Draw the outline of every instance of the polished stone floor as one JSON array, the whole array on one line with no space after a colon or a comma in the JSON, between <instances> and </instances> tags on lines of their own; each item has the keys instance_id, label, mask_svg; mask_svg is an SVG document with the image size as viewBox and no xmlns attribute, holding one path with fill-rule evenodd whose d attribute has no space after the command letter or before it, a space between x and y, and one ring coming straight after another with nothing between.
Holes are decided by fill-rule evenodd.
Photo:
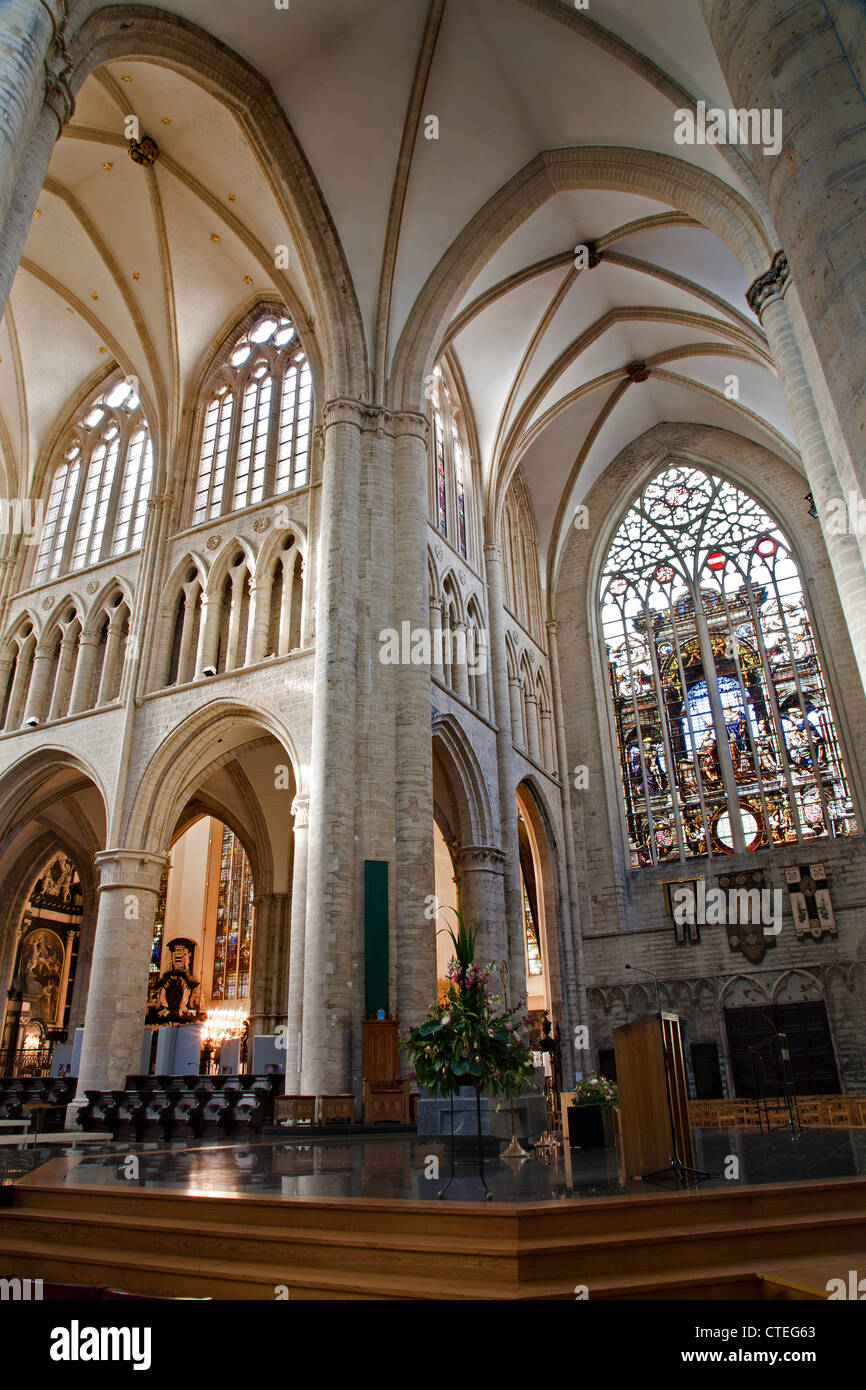
<instances>
[{"instance_id":1,"label":"polished stone floor","mask_svg":"<svg viewBox=\"0 0 866 1390\"><path fill-rule=\"evenodd\" d=\"M252 1143L210 1141L94 1146L86 1150L41 1147L0 1150L0 1180L6 1182L32 1174L71 1187L82 1185L155 1188L201 1195L372 1198L395 1200L434 1200L450 1179L450 1159L447 1145L437 1141L369 1135L330 1139L266 1139ZM866 1175L866 1130L824 1129L799 1131L695 1130L696 1166L707 1174L701 1190L730 1186L731 1155L739 1159L738 1182L745 1185ZM485 1162L486 1181L495 1201L520 1202L584 1198L679 1190L669 1177L655 1183L619 1181L614 1150L572 1150L570 1179L561 1155L554 1161L533 1157L523 1162ZM447 1199L479 1201L484 1195L476 1162L458 1161Z\"/></svg>"}]
</instances>

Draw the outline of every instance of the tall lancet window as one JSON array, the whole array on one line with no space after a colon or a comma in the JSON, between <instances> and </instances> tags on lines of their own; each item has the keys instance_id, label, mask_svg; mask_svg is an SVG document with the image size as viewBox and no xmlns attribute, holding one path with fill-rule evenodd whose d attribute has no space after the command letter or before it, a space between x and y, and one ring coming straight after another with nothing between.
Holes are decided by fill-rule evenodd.
<instances>
[{"instance_id":1,"label":"tall lancet window","mask_svg":"<svg viewBox=\"0 0 866 1390\"><path fill-rule=\"evenodd\" d=\"M630 851L633 865L753 850L768 845L814 841L857 832L855 814L800 573L787 537L763 507L743 489L694 465L671 464L646 486L623 520L607 556L600 588L601 617Z\"/></svg>"},{"instance_id":2,"label":"tall lancet window","mask_svg":"<svg viewBox=\"0 0 866 1390\"><path fill-rule=\"evenodd\" d=\"M446 380L441 366L437 366L427 383L430 419L430 479L429 516L431 522L457 553L471 564L477 563L478 557L473 553L474 543L470 462L462 433L462 424L466 418Z\"/></svg>"},{"instance_id":3,"label":"tall lancet window","mask_svg":"<svg viewBox=\"0 0 866 1390\"><path fill-rule=\"evenodd\" d=\"M249 863L242 845L229 827L214 821L214 831L221 834L220 867L214 961L211 994L213 1000L241 999L249 994L252 950L254 886Z\"/></svg>"},{"instance_id":4,"label":"tall lancet window","mask_svg":"<svg viewBox=\"0 0 866 1390\"><path fill-rule=\"evenodd\" d=\"M131 379L116 381L90 405L70 431L62 448L62 458L54 472L45 507L43 527L33 575L35 585L56 578L62 573L78 570L141 547L153 473L153 452L150 431Z\"/></svg>"},{"instance_id":5,"label":"tall lancet window","mask_svg":"<svg viewBox=\"0 0 866 1390\"><path fill-rule=\"evenodd\" d=\"M211 373L203 394L198 472L192 507L192 523L196 524L306 485L308 480L312 401L312 378L305 353L291 319L274 311L264 309L236 340Z\"/></svg>"}]
</instances>

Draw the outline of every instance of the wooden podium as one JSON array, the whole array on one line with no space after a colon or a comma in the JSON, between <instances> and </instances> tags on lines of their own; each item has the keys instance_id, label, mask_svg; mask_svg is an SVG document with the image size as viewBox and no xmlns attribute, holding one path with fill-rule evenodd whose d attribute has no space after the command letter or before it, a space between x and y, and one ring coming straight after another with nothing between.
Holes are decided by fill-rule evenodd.
<instances>
[{"instance_id":1,"label":"wooden podium","mask_svg":"<svg viewBox=\"0 0 866 1390\"><path fill-rule=\"evenodd\" d=\"M613 1029L625 1177L634 1178L669 1169L673 1149L671 1113L673 1117L677 1156L686 1168L694 1168L694 1153L688 1108L688 1099L679 1016L668 1013L655 1013ZM663 1041L668 1060L668 1073L666 1077Z\"/></svg>"}]
</instances>

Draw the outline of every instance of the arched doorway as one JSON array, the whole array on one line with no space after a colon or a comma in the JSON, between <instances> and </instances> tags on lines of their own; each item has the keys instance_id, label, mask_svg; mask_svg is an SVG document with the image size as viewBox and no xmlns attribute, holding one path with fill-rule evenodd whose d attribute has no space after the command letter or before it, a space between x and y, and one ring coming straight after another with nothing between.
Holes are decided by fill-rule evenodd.
<instances>
[{"instance_id":1,"label":"arched doorway","mask_svg":"<svg viewBox=\"0 0 866 1390\"><path fill-rule=\"evenodd\" d=\"M523 927L525 947L527 1007L534 1012L547 1011L557 1028L561 1027L567 992L562 975L563 966L559 953L557 873L550 825L539 794L527 779L518 786L516 794Z\"/></svg>"},{"instance_id":2,"label":"arched doorway","mask_svg":"<svg viewBox=\"0 0 866 1390\"><path fill-rule=\"evenodd\" d=\"M106 828L105 800L91 771L67 751L55 748L27 758L9 771L0 784L0 879L4 886L0 922L0 983L3 1005L0 1015L0 1076L49 1074L55 1049L65 1048L61 1059L71 1061L75 1035L84 1013L95 924L96 890L93 856L104 846Z\"/></svg>"},{"instance_id":3,"label":"arched doorway","mask_svg":"<svg viewBox=\"0 0 866 1390\"><path fill-rule=\"evenodd\" d=\"M170 849L169 863L162 876L156 910L145 1019L146 1034L141 1070L162 1074L196 1069L203 1072L238 1072L250 1062L249 1035L255 907L255 880L242 840L229 825L215 816L198 815L179 832Z\"/></svg>"}]
</instances>

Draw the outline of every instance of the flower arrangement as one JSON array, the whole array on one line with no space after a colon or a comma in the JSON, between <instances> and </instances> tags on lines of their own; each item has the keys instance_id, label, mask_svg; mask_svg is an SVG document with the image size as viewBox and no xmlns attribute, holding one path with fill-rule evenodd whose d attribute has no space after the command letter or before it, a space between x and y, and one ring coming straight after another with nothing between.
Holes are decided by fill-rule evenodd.
<instances>
[{"instance_id":1,"label":"flower arrangement","mask_svg":"<svg viewBox=\"0 0 866 1390\"><path fill-rule=\"evenodd\" d=\"M449 967L445 992L420 1025L410 1029L402 1046L411 1055L415 1077L420 1086L445 1097L463 1085L472 1085L482 1092L505 1097L517 1097L532 1078L534 1068L528 1044L529 1019L523 998L511 1009L500 1008L500 998L491 994L487 984L490 972L474 960L477 929L467 928L458 911L458 932L449 931L455 952Z\"/></svg>"},{"instance_id":2,"label":"flower arrangement","mask_svg":"<svg viewBox=\"0 0 866 1390\"><path fill-rule=\"evenodd\" d=\"M618 1093L616 1084L597 1074L593 1073L578 1082L572 1097L572 1105L576 1106L591 1105L599 1105L605 1108L615 1108L618 1104Z\"/></svg>"}]
</instances>

